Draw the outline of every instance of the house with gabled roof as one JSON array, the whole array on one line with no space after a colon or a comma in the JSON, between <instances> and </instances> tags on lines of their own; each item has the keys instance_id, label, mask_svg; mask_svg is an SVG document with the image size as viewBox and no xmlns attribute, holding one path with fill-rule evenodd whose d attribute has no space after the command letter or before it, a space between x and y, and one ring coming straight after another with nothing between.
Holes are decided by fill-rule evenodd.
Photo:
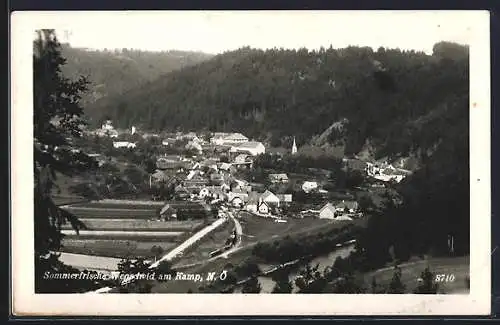
<instances>
[{"instance_id":1,"label":"house with gabled roof","mask_svg":"<svg viewBox=\"0 0 500 325\"><path fill-rule=\"evenodd\" d=\"M270 174L269 173L268 178L271 183L287 183L289 180L288 175L284 173L280 173L278 174Z\"/></svg>"},{"instance_id":2,"label":"house with gabled roof","mask_svg":"<svg viewBox=\"0 0 500 325\"><path fill-rule=\"evenodd\" d=\"M322 219L335 219L337 210L336 209L331 203L328 203L320 209L319 214L319 218Z\"/></svg>"},{"instance_id":3,"label":"house with gabled roof","mask_svg":"<svg viewBox=\"0 0 500 325\"><path fill-rule=\"evenodd\" d=\"M335 207L337 212L351 213L355 213L358 209L359 206L357 201L350 201L342 200L342 201L336 204Z\"/></svg>"},{"instance_id":4,"label":"house with gabled roof","mask_svg":"<svg viewBox=\"0 0 500 325\"><path fill-rule=\"evenodd\" d=\"M176 219L177 217L177 210L174 208L173 208L171 204L165 204L161 210L159 214L161 219L167 220Z\"/></svg>"},{"instance_id":5,"label":"house with gabled roof","mask_svg":"<svg viewBox=\"0 0 500 325\"><path fill-rule=\"evenodd\" d=\"M264 201L259 201L257 205L257 211L258 213L266 215L270 213L271 208L268 203L267 203Z\"/></svg>"},{"instance_id":6,"label":"house with gabled roof","mask_svg":"<svg viewBox=\"0 0 500 325\"><path fill-rule=\"evenodd\" d=\"M235 189L228 193L228 197L229 201L231 201L236 197L240 198L243 202L249 201L248 200L249 194L245 192L238 189Z\"/></svg>"},{"instance_id":7,"label":"house with gabled roof","mask_svg":"<svg viewBox=\"0 0 500 325\"><path fill-rule=\"evenodd\" d=\"M245 206L245 209L250 212L257 212L257 208L258 208L260 194L256 192L250 192L248 195L248 200Z\"/></svg>"},{"instance_id":8,"label":"house with gabled roof","mask_svg":"<svg viewBox=\"0 0 500 325\"><path fill-rule=\"evenodd\" d=\"M264 154L266 150L265 146L260 142L253 141L249 141L231 147L230 152L233 153L247 153L253 156L258 156L256 155Z\"/></svg>"},{"instance_id":9,"label":"house with gabled roof","mask_svg":"<svg viewBox=\"0 0 500 325\"><path fill-rule=\"evenodd\" d=\"M280 200L275 194L268 190L266 190L260 197L260 199L268 204L276 206L279 206L280 202Z\"/></svg>"},{"instance_id":10,"label":"house with gabled roof","mask_svg":"<svg viewBox=\"0 0 500 325\"><path fill-rule=\"evenodd\" d=\"M279 199L281 203L283 203L287 204L292 202L293 200L292 194L276 194L276 195Z\"/></svg>"}]
</instances>

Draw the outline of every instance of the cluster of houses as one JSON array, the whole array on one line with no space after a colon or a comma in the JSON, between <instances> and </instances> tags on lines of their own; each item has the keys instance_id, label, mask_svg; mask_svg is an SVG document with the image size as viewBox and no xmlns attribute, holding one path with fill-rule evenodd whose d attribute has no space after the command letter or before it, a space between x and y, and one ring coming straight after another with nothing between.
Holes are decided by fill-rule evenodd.
<instances>
[{"instance_id":1,"label":"cluster of houses","mask_svg":"<svg viewBox=\"0 0 500 325\"><path fill-rule=\"evenodd\" d=\"M161 142L163 146L170 146L174 144L178 141L188 141L185 145L185 149L193 150L199 154L216 149L220 152L226 152L234 157L241 154L253 157L265 153L266 149L263 143L256 141L252 141L248 138L240 133L223 133L219 132L213 133L209 141L207 141L193 132L186 133L179 132L175 133L165 134ZM111 120L107 120L99 129L86 133L104 137L109 137L115 139L124 134L131 135L138 133L136 129L133 125L131 130L118 130L114 128ZM138 142L120 141L117 138L113 143L114 148L123 148L130 149L136 148ZM162 137L155 133L142 133L142 139L157 138ZM241 156L238 160L244 160Z\"/></svg>"},{"instance_id":2,"label":"cluster of houses","mask_svg":"<svg viewBox=\"0 0 500 325\"><path fill-rule=\"evenodd\" d=\"M374 162L376 163L367 162L365 172L366 170L367 175L372 177L383 182L394 182L399 183L407 176L412 173L410 171L399 168L394 167L393 165L384 161L382 162Z\"/></svg>"},{"instance_id":3,"label":"cluster of houses","mask_svg":"<svg viewBox=\"0 0 500 325\"><path fill-rule=\"evenodd\" d=\"M283 206L292 202L292 194L275 194L267 190L260 193L254 190L248 182L234 178L233 173L237 168L241 168L238 163L234 164L225 162L221 162L214 159L207 159L197 162L184 158L176 156L167 156L165 157L160 157L157 162L157 170L151 175L150 182L151 186L156 183L162 183L167 186L171 186L174 190L175 194L178 198L190 200L201 200L209 202L225 202L239 208L263 215L268 215L272 210Z\"/></svg>"},{"instance_id":4,"label":"cluster of houses","mask_svg":"<svg viewBox=\"0 0 500 325\"><path fill-rule=\"evenodd\" d=\"M341 202L335 203L328 203L323 206L319 211L318 216L321 219L350 220L354 217L359 211L359 204L355 201L348 201L342 200Z\"/></svg>"},{"instance_id":5,"label":"cluster of houses","mask_svg":"<svg viewBox=\"0 0 500 325\"><path fill-rule=\"evenodd\" d=\"M200 155L191 157L184 157L177 155L164 155L157 158L155 171L150 176L149 183L151 187L161 184L172 189L176 198L180 200L204 202L208 203L223 202L255 214L267 217L280 214L283 208L291 204L293 200L292 194L277 194L265 188L254 188L246 181L237 179L233 176L238 169L252 168L255 157L266 152L265 146L260 142L252 141L241 133L213 133L210 139L199 137L195 132L185 133L178 132L164 136L161 142L163 146L169 146L179 141L187 141L186 149L194 149ZM357 212L357 203L349 201L337 203L328 203L319 210L313 212L321 219L338 219L347 218ZM113 127L111 121L107 121L94 133L103 136L115 137L118 133ZM301 186L304 193L319 193L324 192L316 181L304 181ZM285 184L290 181L286 173L274 173L268 175L269 183L274 184ZM377 170L376 166L367 165L367 172L376 176L386 173L391 168L386 166ZM113 141L114 148L135 148L137 144L125 141ZM166 206L161 215L175 216L174 208ZM144 133L142 138L160 137L160 135L151 133ZM297 152L296 144L294 139L292 154ZM133 126L130 134L135 134L137 130ZM221 161L222 156L227 157Z\"/></svg>"},{"instance_id":6,"label":"cluster of houses","mask_svg":"<svg viewBox=\"0 0 500 325\"><path fill-rule=\"evenodd\" d=\"M380 160L371 162L362 160L357 158L353 159L343 158L344 167L345 166L351 169L358 170L364 172L368 176L380 182L375 184L375 186L383 186L384 183L393 182L399 183L406 177L412 173L411 171L398 167L390 163L385 159L380 159Z\"/></svg>"}]
</instances>

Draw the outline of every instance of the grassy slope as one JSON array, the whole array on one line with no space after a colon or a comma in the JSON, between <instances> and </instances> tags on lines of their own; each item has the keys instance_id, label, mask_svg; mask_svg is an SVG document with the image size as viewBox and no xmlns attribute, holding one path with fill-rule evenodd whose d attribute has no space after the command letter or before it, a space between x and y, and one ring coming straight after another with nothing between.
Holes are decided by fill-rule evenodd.
<instances>
[{"instance_id":1,"label":"grassy slope","mask_svg":"<svg viewBox=\"0 0 500 325\"><path fill-rule=\"evenodd\" d=\"M462 293L467 291L465 279L470 274L469 257L465 257L452 257L434 258L416 259L400 265L402 272L402 281L406 286L407 292L411 292L417 287L417 280L420 276L422 271L428 266L435 276L437 274L453 275L455 279L449 282L443 282L439 284L438 293ZM374 275L378 284L384 286L389 285L394 272L392 267L388 267L365 274L365 284L369 288Z\"/></svg>"},{"instance_id":2,"label":"grassy slope","mask_svg":"<svg viewBox=\"0 0 500 325\"><path fill-rule=\"evenodd\" d=\"M220 273L228 263L235 265L239 264L251 255L252 249L258 242L267 242L281 239L288 235L298 238L311 234L329 230L335 227L341 227L346 224L343 222L335 222L316 219L289 219L288 223L276 223L271 220L244 214L245 215L240 222L243 228L242 248L238 250L227 258L219 258L206 263L199 264L182 270L183 272L200 274L205 278L209 272ZM162 283L155 283L152 292L159 293L185 293L190 289L194 292L198 292L200 286L207 283L202 282L180 281L170 281ZM365 220L356 220L356 224L363 224Z\"/></svg>"}]
</instances>

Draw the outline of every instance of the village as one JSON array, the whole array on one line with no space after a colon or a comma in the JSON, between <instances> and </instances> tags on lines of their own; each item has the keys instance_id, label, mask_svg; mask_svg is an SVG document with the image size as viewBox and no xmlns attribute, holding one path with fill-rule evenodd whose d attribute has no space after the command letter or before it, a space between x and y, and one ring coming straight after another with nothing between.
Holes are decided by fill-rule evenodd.
<instances>
[{"instance_id":1,"label":"village","mask_svg":"<svg viewBox=\"0 0 500 325\"><path fill-rule=\"evenodd\" d=\"M18 161L34 161L33 217L24 202L13 214L34 220L35 293L179 293L210 294L229 293L408 294L470 293L471 212L470 187L486 177L471 177L468 131L469 46L433 37L424 49L402 46L343 39L344 44L333 44L340 39L328 31L316 45L299 28L292 38L297 44L281 44L287 37L277 37L265 44L258 38L237 35L237 42L223 44L225 28L209 33L218 36L215 43L208 37L196 38L208 28L195 28L189 23L180 31L178 24L169 30L195 33L182 38L189 50L176 49L171 37L149 48L140 36L127 38L128 45L117 46L119 38L109 33L99 47L79 45L68 30L36 29L33 40L33 113L31 122L20 124L21 135L31 123L33 127L33 150L14 150ZM21 167L16 165L14 190L24 189ZM13 247L25 241L25 227L18 227ZM19 144L30 144L16 135ZM314 37L326 27L313 30Z\"/></svg>"},{"instance_id":2,"label":"village","mask_svg":"<svg viewBox=\"0 0 500 325\"><path fill-rule=\"evenodd\" d=\"M81 202L59 205L74 214L91 228L77 233L68 226L62 231L65 236L60 260L81 270L104 272L115 272L124 258L133 260L141 258L146 260L150 268L158 268L162 262L169 262L177 268L208 267L220 259L240 259L248 249L262 242L283 240L292 236L313 235L322 231L345 229L346 225L363 223L368 201L376 204L392 185L401 182L410 172L383 161L364 161L355 157L347 158L327 158L319 167L328 167L331 162L340 162L342 170L347 170L352 177L350 182L336 182L332 171L322 168L304 168L314 166L315 158L308 158L302 168L279 167L284 160L293 162L303 156L294 137L291 147L277 150L264 143L250 139L241 133L203 132L199 134L193 132L160 133L142 132L135 127L123 130L115 129L110 119L97 129L86 131L80 143L73 146L72 151L85 150L97 162L97 169L113 181L105 186L109 193L107 197L96 197L75 184L83 198ZM138 169L142 159L151 159L151 166L136 176L135 185L130 182L130 168ZM329 250L341 249L345 244L350 252L355 241L346 232L345 243L339 242ZM116 179L129 184L116 191ZM169 287L165 292L176 290Z\"/></svg>"},{"instance_id":3,"label":"village","mask_svg":"<svg viewBox=\"0 0 500 325\"><path fill-rule=\"evenodd\" d=\"M150 174L148 182L151 188L162 186L172 191L173 196L182 200L195 201L204 201L211 204L224 203L260 216L274 219L278 222L286 222L284 211L294 202L293 193L287 193L287 189L294 187L306 193L322 197L329 192L322 188L321 177L312 177L299 182L293 180L285 173L268 173L266 184L260 184L248 179L238 178L245 171L251 170L257 157L266 153L266 147L263 143L249 139L241 133L215 133L204 137L193 132L187 133L180 133L169 134L161 140L161 145L168 148L174 146L179 142L183 141L192 154L191 156L166 154L158 156L156 160L156 170ZM314 216L323 219L344 220L360 217L360 212L356 200L343 199L338 201L326 202L322 205L302 210L292 217ZM365 177L372 179L372 187L385 187L387 183L399 183L412 172L394 166L384 161L374 162L358 160ZM118 140L119 132L113 128L111 121L107 121L101 128L91 133L98 136L113 138L113 148L135 150L137 142ZM161 218L170 220L177 217L174 209L168 209L168 203L162 211ZM142 139L160 138L160 134L142 133ZM295 155L299 152L294 138L293 145L288 154ZM105 162L105 157L97 153L91 155L101 162ZM136 128L130 130L120 132L131 135L137 134ZM265 185L279 189L280 193L275 193ZM158 200L161 196L153 196L153 200ZM345 164L350 163L349 159L343 159Z\"/></svg>"}]
</instances>

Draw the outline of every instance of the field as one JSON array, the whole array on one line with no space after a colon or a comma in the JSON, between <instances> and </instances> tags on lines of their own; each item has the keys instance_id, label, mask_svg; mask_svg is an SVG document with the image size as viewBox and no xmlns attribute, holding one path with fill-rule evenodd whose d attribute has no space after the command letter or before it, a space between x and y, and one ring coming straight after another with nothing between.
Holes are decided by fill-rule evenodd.
<instances>
[{"instance_id":1,"label":"field","mask_svg":"<svg viewBox=\"0 0 500 325\"><path fill-rule=\"evenodd\" d=\"M71 238L65 238L63 241L63 252L101 256L118 257L125 257L130 256L139 257L137 256L151 257L154 255L151 250L153 245L159 246L166 252L175 247L177 243L165 241L154 242L127 240L86 240Z\"/></svg>"},{"instance_id":2,"label":"field","mask_svg":"<svg viewBox=\"0 0 500 325\"><path fill-rule=\"evenodd\" d=\"M161 209L166 203L162 201L145 201L123 200L118 200L106 199L106 200L78 203L71 206L79 209L79 207L88 208L113 209L141 209L152 210ZM197 202L173 201L167 203L174 207L182 205L183 206L189 206L198 207L201 205Z\"/></svg>"},{"instance_id":3,"label":"field","mask_svg":"<svg viewBox=\"0 0 500 325\"><path fill-rule=\"evenodd\" d=\"M300 235L306 235L317 232L325 232L331 229L340 228L353 221L336 221L324 219L310 218L297 219L293 218L288 218L286 223L277 223L272 219L259 217L246 212L241 212L240 214L241 218L239 220L243 229L243 245L253 244L259 242L272 241L281 237Z\"/></svg>"},{"instance_id":4,"label":"field","mask_svg":"<svg viewBox=\"0 0 500 325\"><path fill-rule=\"evenodd\" d=\"M128 231L114 230L80 230L78 235L74 230L62 230L61 233L68 237L75 237L83 239L92 239L96 238L109 239L126 239L135 238L139 240L143 239L154 239L154 240L170 238L174 239L179 236L184 234L184 232L160 231L136 231L132 230Z\"/></svg>"},{"instance_id":5,"label":"field","mask_svg":"<svg viewBox=\"0 0 500 325\"><path fill-rule=\"evenodd\" d=\"M166 222L164 221L133 219L97 219L99 218L84 219L80 218L80 220L87 226L89 230L120 230L125 231L129 230L142 231L179 231L183 232L188 231L194 231L198 229L203 225L203 220L170 221ZM70 224L65 224L62 229L72 229Z\"/></svg>"},{"instance_id":6,"label":"field","mask_svg":"<svg viewBox=\"0 0 500 325\"><path fill-rule=\"evenodd\" d=\"M63 207L64 209L76 215L89 229L80 230L78 236L69 223L63 226L64 238L62 252L80 254L92 255L92 257L126 257L147 256L152 257L151 249L153 245L162 247L165 254L196 231L202 228L208 221L202 220L170 221L157 221L157 216L164 203L151 201L115 200L104 200L102 201L82 202ZM70 261L84 267L86 262L94 263L83 255L72 255ZM196 203L186 203L192 206L202 206ZM180 201L173 204L182 204Z\"/></svg>"},{"instance_id":7,"label":"field","mask_svg":"<svg viewBox=\"0 0 500 325\"><path fill-rule=\"evenodd\" d=\"M64 196L58 195L53 195L53 200L56 205L59 206L71 204L82 204L88 202L86 201L89 201L82 197L76 196L72 196L68 195Z\"/></svg>"},{"instance_id":8,"label":"field","mask_svg":"<svg viewBox=\"0 0 500 325\"><path fill-rule=\"evenodd\" d=\"M407 263L400 265L402 273L402 281L405 285L408 292L412 292L418 285L417 280L421 275L421 272L428 266L433 275L442 274L450 276L453 275L453 281L441 282L438 288L438 293L466 293L469 291L466 285L466 277L470 274L469 257L466 257L454 257L436 258L416 259ZM394 271L392 267L388 267L368 273L365 277L365 284L369 289L373 276L378 284L383 285L388 285L392 278Z\"/></svg>"},{"instance_id":9,"label":"field","mask_svg":"<svg viewBox=\"0 0 500 325\"><path fill-rule=\"evenodd\" d=\"M106 219L121 218L127 218L148 219L157 218L158 213L157 209L127 209L123 208L115 209L105 208L83 207L76 207L71 206L63 209L74 214L80 218L102 218Z\"/></svg>"}]
</instances>

